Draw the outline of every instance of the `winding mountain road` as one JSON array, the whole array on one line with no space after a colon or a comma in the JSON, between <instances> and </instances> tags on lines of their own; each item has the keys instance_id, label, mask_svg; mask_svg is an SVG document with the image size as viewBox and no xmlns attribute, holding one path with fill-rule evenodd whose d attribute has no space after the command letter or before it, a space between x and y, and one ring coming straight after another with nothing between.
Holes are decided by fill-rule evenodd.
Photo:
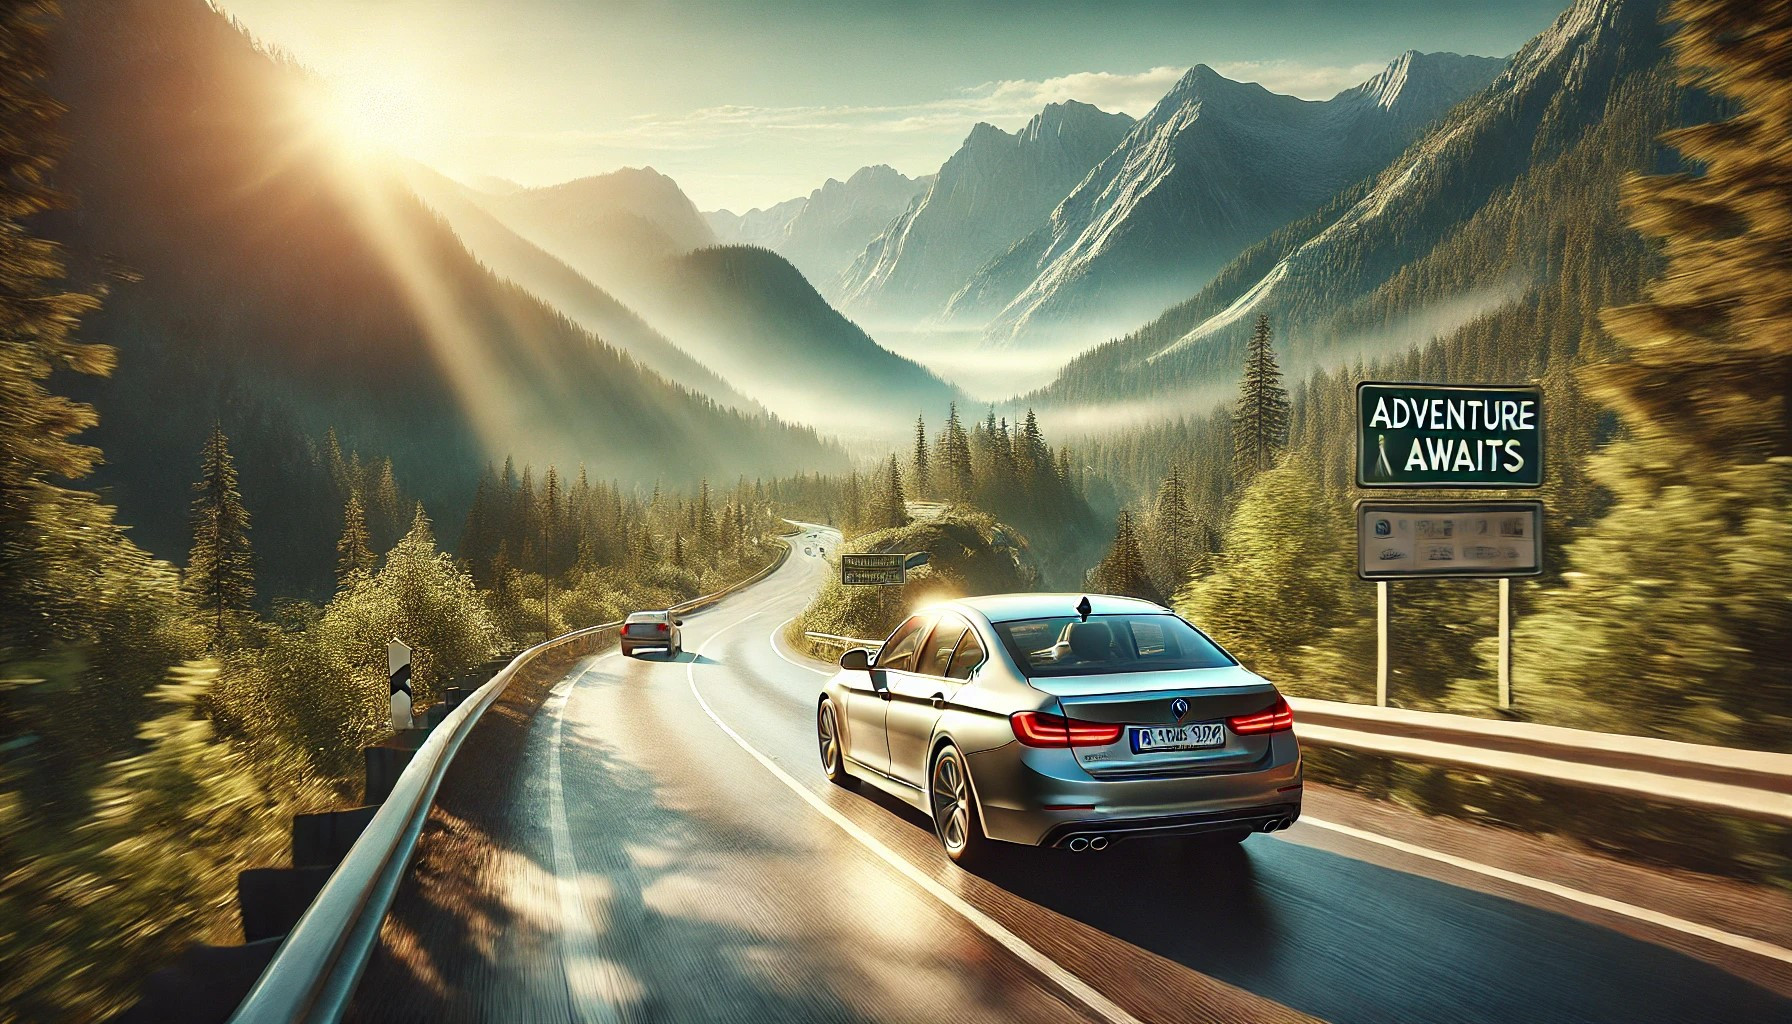
<instances>
[{"instance_id":1,"label":"winding mountain road","mask_svg":"<svg viewBox=\"0 0 1792 1024\"><path fill-rule=\"evenodd\" d=\"M496 706L455 763L350 1016L362 1020L901 1022L940 1021L1788 1021L1792 1012L1792 901L1692 875L1662 873L1309 785L1305 818L1292 830L1190 858L1138 842L1095 855L1036 850L986 879L948 864L923 817L893 801L831 787L819 772L812 713L826 666L786 649L777 635L834 569L799 538L788 562L764 581L688 618L681 657L600 655L583 660L536 698Z\"/></svg>"}]
</instances>

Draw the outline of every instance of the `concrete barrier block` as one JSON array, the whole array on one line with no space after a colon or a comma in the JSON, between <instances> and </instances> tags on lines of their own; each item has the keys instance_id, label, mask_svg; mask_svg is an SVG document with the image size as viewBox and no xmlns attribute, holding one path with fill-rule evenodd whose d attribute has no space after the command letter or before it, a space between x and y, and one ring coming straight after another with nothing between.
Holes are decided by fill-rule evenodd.
<instances>
[{"instance_id":1,"label":"concrete barrier block","mask_svg":"<svg viewBox=\"0 0 1792 1024\"><path fill-rule=\"evenodd\" d=\"M225 1024L272 959L284 936L275 936L238 946L193 945L175 962L150 974L144 983L140 1000L129 1009L111 1018L109 1024L155 1024L178 1021L187 1024Z\"/></svg>"},{"instance_id":2,"label":"concrete barrier block","mask_svg":"<svg viewBox=\"0 0 1792 1024\"><path fill-rule=\"evenodd\" d=\"M379 804L390 794L396 781L413 756L415 748L396 745L378 745L364 748L365 768L364 804Z\"/></svg>"},{"instance_id":3,"label":"concrete barrier block","mask_svg":"<svg viewBox=\"0 0 1792 1024\"><path fill-rule=\"evenodd\" d=\"M293 868L257 868L238 872L238 899L245 941L254 942L287 934L316 897L332 872L333 868L312 866Z\"/></svg>"},{"instance_id":4,"label":"concrete barrier block","mask_svg":"<svg viewBox=\"0 0 1792 1024\"><path fill-rule=\"evenodd\" d=\"M377 803L352 809L295 815L292 824L292 863L298 867L333 867L341 861L378 809Z\"/></svg>"}]
</instances>

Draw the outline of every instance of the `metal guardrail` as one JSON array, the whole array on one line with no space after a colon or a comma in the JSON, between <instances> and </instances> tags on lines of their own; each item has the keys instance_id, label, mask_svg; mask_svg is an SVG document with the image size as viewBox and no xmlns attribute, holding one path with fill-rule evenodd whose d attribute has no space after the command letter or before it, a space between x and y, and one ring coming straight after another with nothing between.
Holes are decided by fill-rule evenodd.
<instances>
[{"instance_id":1,"label":"metal guardrail","mask_svg":"<svg viewBox=\"0 0 1792 1024\"><path fill-rule=\"evenodd\" d=\"M1290 697L1300 736L1305 742L1381 756L1457 766L1486 774L1525 777L1783 823L1792 823L1792 755L1747 750L1518 722Z\"/></svg>"},{"instance_id":2,"label":"metal guardrail","mask_svg":"<svg viewBox=\"0 0 1792 1024\"><path fill-rule=\"evenodd\" d=\"M579 643L593 642L622 625L619 620L576 630L526 649L447 715L416 750L391 792L281 946L230 1020L244 1024L333 1024L344 1015L371 954L449 764L484 712L500 698L518 671L545 652ZM768 566L727 588L672 607L672 611L689 612L705 608L768 577L789 559L790 543L780 538L784 550Z\"/></svg>"},{"instance_id":3,"label":"metal guardrail","mask_svg":"<svg viewBox=\"0 0 1792 1024\"><path fill-rule=\"evenodd\" d=\"M883 645L883 639L870 639L847 637L811 631L806 631L804 635L809 640L847 649L858 647L864 647L875 651Z\"/></svg>"}]
</instances>

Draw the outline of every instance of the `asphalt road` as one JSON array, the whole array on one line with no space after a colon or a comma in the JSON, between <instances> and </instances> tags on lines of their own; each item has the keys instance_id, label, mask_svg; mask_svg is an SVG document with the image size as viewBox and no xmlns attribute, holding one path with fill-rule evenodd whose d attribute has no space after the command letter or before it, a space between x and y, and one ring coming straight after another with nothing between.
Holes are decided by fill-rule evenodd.
<instances>
[{"instance_id":1,"label":"asphalt road","mask_svg":"<svg viewBox=\"0 0 1792 1024\"><path fill-rule=\"evenodd\" d=\"M788 563L764 582L688 619L682 657L600 655L581 662L532 707L487 716L483 749L463 750L357 998L357 1019L790 1022L1331 1020L1341 1022L1792 1021L1792 962L1777 902L1540 849L1510 849L1312 786L1305 820L1287 833L1254 837L1238 848L1190 857L1138 842L1097 854L1033 851L986 878L946 863L924 817L890 800L842 791L820 776L812 715L824 666L789 652L773 636L833 570L799 540Z\"/></svg>"}]
</instances>

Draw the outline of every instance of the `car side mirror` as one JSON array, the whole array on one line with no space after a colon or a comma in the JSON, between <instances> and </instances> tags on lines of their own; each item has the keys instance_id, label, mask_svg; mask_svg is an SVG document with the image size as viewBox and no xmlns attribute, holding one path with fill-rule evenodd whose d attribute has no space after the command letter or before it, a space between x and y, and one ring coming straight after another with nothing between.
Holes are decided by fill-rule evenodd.
<instances>
[{"instance_id":1,"label":"car side mirror","mask_svg":"<svg viewBox=\"0 0 1792 1024\"><path fill-rule=\"evenodd\" d=\"M869 671L871 667L869 652L863 648L854 648L845 651L841 657L839 663L843 669L858 671Z\"/></svg>"},{"instance_id":2,"label":"car side mirror","mask_svg":"<svg viewBox=\"0 0 1792 1024\"><path fill-rule=\"evenodd\" d=\"M673 624L677 626L681 626L684 624L684 620L680 619L674 619Z\"/></svg>"}]
</instances>

